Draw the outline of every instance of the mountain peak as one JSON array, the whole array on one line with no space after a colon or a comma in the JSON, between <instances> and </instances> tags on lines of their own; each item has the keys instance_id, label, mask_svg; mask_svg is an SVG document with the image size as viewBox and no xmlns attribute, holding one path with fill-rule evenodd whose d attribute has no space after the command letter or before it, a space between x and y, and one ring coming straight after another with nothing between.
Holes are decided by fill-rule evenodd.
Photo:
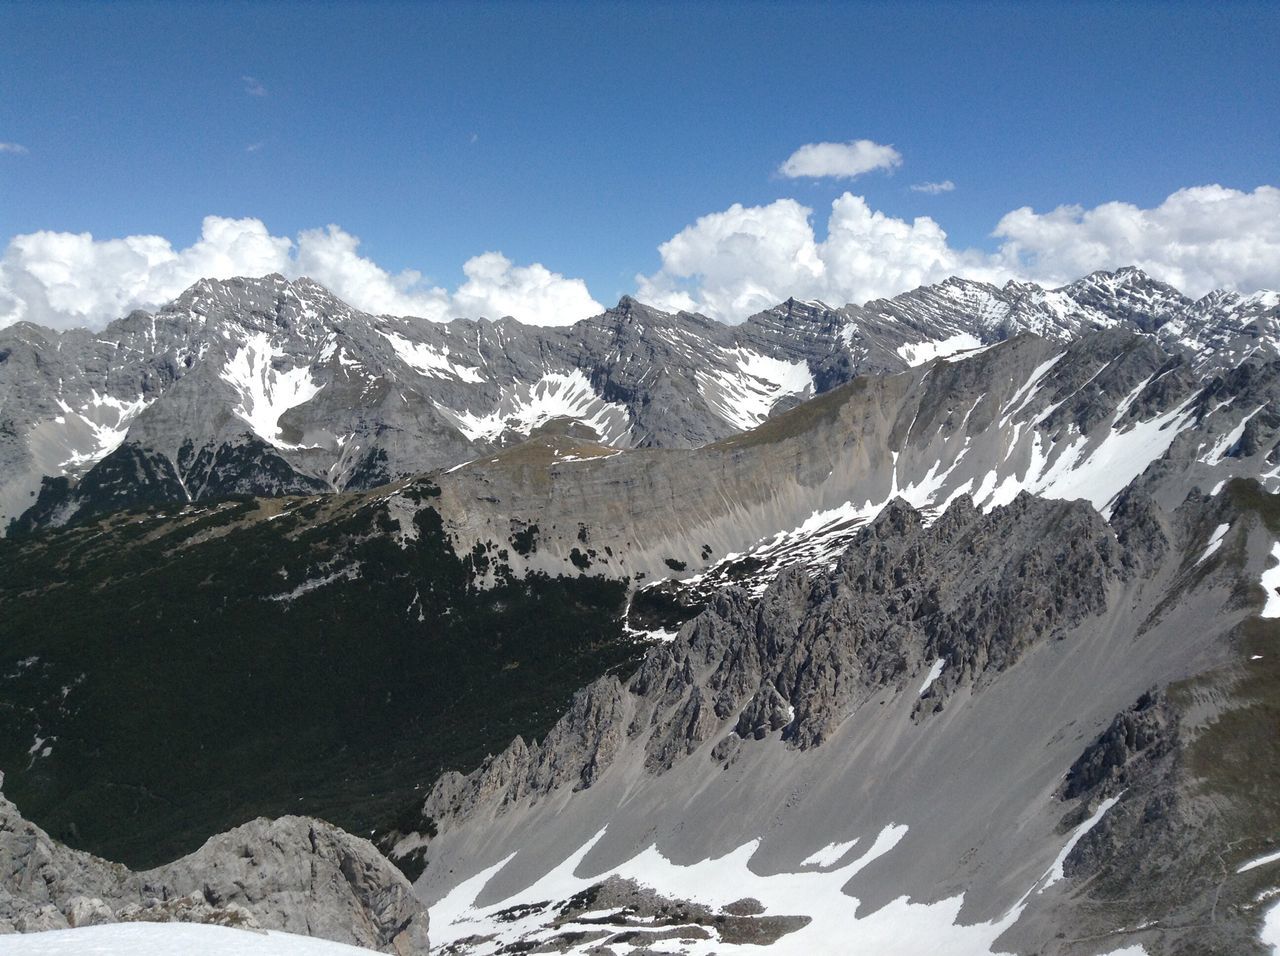
<instances>
[{"instance_id":1,"label":"mountain peak","mask_svg":"<svg viewBox=\"0 0 1280 956\"><path fill-rule=\"evenodd\" d=\"M1070 286L1085 286L1118 288L1121 287L1143 287L1152 285L1172 289L1172 287L1153 278L1140 268L1134 265L1119 266L1115 271L1105 270L1097 270L1070 284Z\"/></svg>"},{"instance_id":2,"label":"mountain peak","mask_svg":"<svg viewBox=\"0 0 1280 956\"><path fill-rule=\"evenodd\" d=\"M306 276L291 280L278 273L271 273L260 277L237 276L224 279L203 278L192 285L172 302L161 309L162 313L185 312L203 316L220 315L233 316L258 315L279 317L312 318L322 315L349 315L354 310L320 283Z\"/></svg>"}]
</instances>

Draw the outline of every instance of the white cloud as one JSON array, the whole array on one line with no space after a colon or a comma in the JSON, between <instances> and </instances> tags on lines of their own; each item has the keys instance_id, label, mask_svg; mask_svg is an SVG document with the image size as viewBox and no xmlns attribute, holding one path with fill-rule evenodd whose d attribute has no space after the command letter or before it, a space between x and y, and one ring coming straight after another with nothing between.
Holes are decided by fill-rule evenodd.
<instances>
[{"instance_id":1,"label":"white cloud","mask_svg":"<svg viewBox=\"0 0 1280 956\"><path fill-rule=\"evenodd\" d=\"M0 154L13 154L20 155L27 154L29 151L27 147L21 144L9 142L0 142Z\"/></svg>"},{"instance_id":2,"label":"white cloud","mask_svg":"<svg viewBox=\"0 0 1280 956\"><path fill-rule=\"evenodd\" d=\"M535 325L559 325L601 313L605 308L592 298L584 281L580 279L570 279L549 270L539 263L518 267L499 252L486 252L467 261L462 268L467 279L454 295L454 307L467 315L481 315L496 318L510 315Z\"/></svg>"},{"instance_id":3,"label":"white cloud","mask_svg":"<svg viewBox=\"0 0 1280 956\"><path fill-rule=\"evenodd\" d=\"M733 206L726 211L703 217L659 247L663 267L651 276L638 276L639 297L660 307L689 309L734 322L791 296L840 304L889 295L960 272L984 274L987 270L980 257L952 250L939 224L924 216L909 223L872 210L863 198L846 193L833 202L827 224L827 239L819 242L809 219L813 211L788 198L760 207Z\"/></svg>"},{"instance_id":4,"label":"white cloud","mask_svg":"<svg viewBox=\"0 0 1280 956\"><path fill-rule=\"evenodd\" d=\"M171 300L201 278L253 277L275 272L293 277L310 275L356 307L376 313L413 315L436 321L462 316L498 318L508 314L533 324L566 324L603 311L580 279L568 279L537 264L517 267L499 253L487 252L464 263L465 281L454 294L424 282L420 273L409 269L394 275L358 253L359 239L335 225L299 233L296 241L271 235L261 220L205 217L200 238L188 248L176 249L165 237L144 235L99 241L88 233L37 232L12 238L0 259L0 327L22 320L60 328L79 326L99 327L135 308L154 308Z\"/></svg>"},{"instance_id":5,"label":"white cloud","mask_svg":"<svg viewBox=\"0 0 1280 956\"><path fill-rule=\"evenodd\" d=\"M832 143L828 142L807 144L796 150L779 168L779 173L788 178L852 178L877 169L890 170L902 164L902 155L891 146L879 144L866 139L842 143Z\"/></svg>"},{"instance_id":6,"label":"white cloud","mask_svg":"<svg viewBox=\"0 0 1280 956\"><path fill-rule=\"evenodd\" d=\"M993 233L1003 241L999 253L1008 266L1049 283L1063 283L1096 269L1131 264L1195 297L1219 287L1248 292L1263 288L1280 288L1280 189L1265 185L1247 193L1215 184L1181 189L1148 210L1124 202L1108 202L1089 210L1071 204L1040 214L1025 206L1004 215Z\"/></svg>"},{"instance_id":7,"label":"white cloud","mask_svg":"<svg viewBox=\"0 0 1280 956\"><path fill-rule=\"evenodd\" d=\"M266 143L261 141L259 142L251 143L245 147L245 151L249 153L254 153L260 151Z\"/></svg>"},{"instance_id":8,"label":"white cloud","mask_svg":"<svg viewBox=\"0 0 1280 956\"><path fill-rule=\"evenodd\" d=\"M934 195L953 191L956 189L954 182L948 179L940 182L925 182L914 184L909 188L913 191Z\"/></svg>"},{"instance_id":9,"label":"white cloud","mask_svg":"<svg viewBox=\"0 0 1280 956\"><path fill-rule=\"evenodd\" d=\"M1025 207L1002 216L993 235L1003 242L992 252L954 248L939 224L928 216L906 221L872 210L864 199L846 192L832 203L825 240L819 240L809 219L813 211L788 198L761 207L734 207L702 217L660 246L661 268L653 274L637 276L638 297L661 308L694 310L727 321L739 321L790 296L841 304L894 295L954 275L999 283L1014 277L1056 287L1095 270L1134 265L1194 296L1222 287L1244 292L1280 287L1280 189L1263 185L1250 194L1215 185L1180 190L1152 209L1144 209L1125 203L1107 203L1090 210L1068 205L1040 215Z\"/></svg>"},{"instance_id":10,"label":"white cloud","mask_svg":"<svg viewBox=\"0 0 1280 956\"><path fill-rule=\"evenodd\" d=\"M260 97L264 97L268 95L268 91L264 84L254 77L245 75L241 77L245 92L251 96Z\"/></svg>"},{"instance_id":11,"label":"white cloud","mask_svg":"<svg viewBox=\"0 0 1280 956\"><path fill-rule=\"evenodd\" d=\"M1000 244L992 251L957 249L934 218L902 220L871 209L863 198L846 192L832 203L823 239L814 232L812 210L789 198L753 208L739 205L700 218L659 247L661 269L636 278L638 297L661 308L695 310L726 321L738 321L791 296L840 304L889 296L954 275L997 282L1019 277L1054 287L1093 271L1132 264L1194 296L1222 286L1244 292L1280 287L1280 188L1262 185L1250 193L1213 185L1180 190L1150 209L1113 201L1090 209L1066 205L1041 214L1025 207L1002 216L993 234ZM464 263L465 281L453 291L428 283L414 270L391 273L359 253L359 239L335 225L301 232L295 240L271 235L261 220L206 217L198 241L180 250L160 235L98 240L87 234L39 232L13 237L0 258L0 327L22 319L57 327L100 326L136 307L153 308L172 299L200 278L266 274L309 275L360 309L443 320L456 316L514 317L535 324L566 324L602 311L583 281L557 274L539 264L515 265L499 252L485 252Z\"/></svg>"},{"instance_id":12,"label":"white cloud","mask_svg":"<svg viewBox=\"0 0 1280 956\"><path fill-rule=\"evenodd\" d=\"M434 321L446 321L452 317L450 297L445 289L427 285L419 272L412 270L391 274L371 260L358 254L359 239L335 225L299 232L296 255L286 274L309 276L327 287L339 297L360 309L379 314L415 315Z\"/></svg>"},{"instance_id":13,"label":"white cloud","mask_svg":"<svg viewBox=\"0 0 1280 956\"><path fill-rule=\"evenodd\" d=\"M203 276L259 275L283 270L289 262L290 240L270 236L262 222L251 219L236 220L209 216L204 221L200 239L186 249L176 250L164 237L144 235L97 241L88 233L40 232L16 236L9 243L0 262L0 326L22 319L57 327L76 325L98 326L137 307L158 305L172 298Z\"/></svg>"}]
</instances>

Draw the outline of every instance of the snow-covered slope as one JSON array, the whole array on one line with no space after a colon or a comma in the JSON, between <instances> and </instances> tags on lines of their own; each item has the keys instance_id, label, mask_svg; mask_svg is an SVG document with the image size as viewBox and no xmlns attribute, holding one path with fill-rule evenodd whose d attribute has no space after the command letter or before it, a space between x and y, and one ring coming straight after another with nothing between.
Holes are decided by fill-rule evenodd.
<instances>
[{"instance_id":1,"label":"snow-covered slope","mask_svg":"<svg viewBox=\"0 0 1280 956\"><path fill-rule=\"evenodd\" d=\"M6 937L0 944L0 950L11 956L356 956L370 951L353 946L287 933L253 931L213 925L170 923L127 923L60 930Z\"/></svg>"}]
</instances>

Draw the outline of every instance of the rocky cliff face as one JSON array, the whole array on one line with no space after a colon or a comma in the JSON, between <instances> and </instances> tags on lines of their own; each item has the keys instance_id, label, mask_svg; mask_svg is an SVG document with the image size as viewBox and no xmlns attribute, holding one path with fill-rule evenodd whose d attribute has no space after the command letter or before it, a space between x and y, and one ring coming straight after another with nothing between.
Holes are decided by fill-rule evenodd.
<instances>
[{"instance_id":1,"label":"rocky cliff face","mask_svg":"<svg viewBox=\"0 0 1280 956\"><path fill-rule=\"evenodd\" d=\"M463 817L487 800L509 804L565 786L584 788L595 782L631 740L643 748L645 769L659 774L712 741L714 761L732 761L746 741L774 737L802 751L827 741L846 716L885 688L895 688L940 661L939 675L921 692L918 717L940 710L958 687L979 687L1014 664L1032 642L1055 638L1106 607L1109 584L1126 574L1113 530L1084 502L1050 502L1024 494L1008 506L983 515L967 497L959 499L932 525L902 500L894 500L868 525L856 533L834 569L824 574L795 565L782 572L757 601L735 588L724 591L670 643L654 647L627 682L608 676L585 688L543 743L531 746L518 739L486 767L465 780L455 775L442 780L426 801L423 813L437 822Z\"/></svg>"},{"instance_id":2,"label":"rocky cliff face","mask_svg":"<svg viewBox=\"0 0 1280 956\"><path fill-rule=\"evenodd\" d=\"M402 875L368 842L321 821L302 817L257 820L212 838L196 852L167 865L140 873L61 845L20 816L14 805L0 796L0 932L25 932L117 922L193 922L282 931L337 941L404 956L428 953L428 914Z\"/></svg>"}]
</instances>

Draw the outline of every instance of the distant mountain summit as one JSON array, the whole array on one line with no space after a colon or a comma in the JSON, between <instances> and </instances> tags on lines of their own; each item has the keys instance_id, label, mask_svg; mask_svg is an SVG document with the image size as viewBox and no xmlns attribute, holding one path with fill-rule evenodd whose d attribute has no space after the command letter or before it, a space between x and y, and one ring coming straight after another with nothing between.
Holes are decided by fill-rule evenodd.
<instances>
[{"instance_id":1,"label":"distant mountain summit","mask_svg":"<svg viewBox=\"0 0 1280 956\"><path fill-rule=\"evenodd\" d=\"M839 308L792 298L733 327L691 313L665 314L626 296L607 312L564 328L529 327L510 319L436 323L357 311L309 278L201 280L157 313L135 311L99 332L49 330L23 322L0 331L0 526L22 515L16 529L61 524L95 513L144 503L363 489L406 475L457 465L526 438L556 417L578 421L611 447L696 447L756 426L774 414L863 374L892 372L1025 333L1068 340L1094 329L1119 328L1150 335L1203 371L1232 367L1249 354L1275 355L1280 337L1280 295L1216 292L1195 301L1133 268L1092 274L1056 291L1012 281L1002 287L955 278L886 300Z\"/></svg>"}]
</instances>

